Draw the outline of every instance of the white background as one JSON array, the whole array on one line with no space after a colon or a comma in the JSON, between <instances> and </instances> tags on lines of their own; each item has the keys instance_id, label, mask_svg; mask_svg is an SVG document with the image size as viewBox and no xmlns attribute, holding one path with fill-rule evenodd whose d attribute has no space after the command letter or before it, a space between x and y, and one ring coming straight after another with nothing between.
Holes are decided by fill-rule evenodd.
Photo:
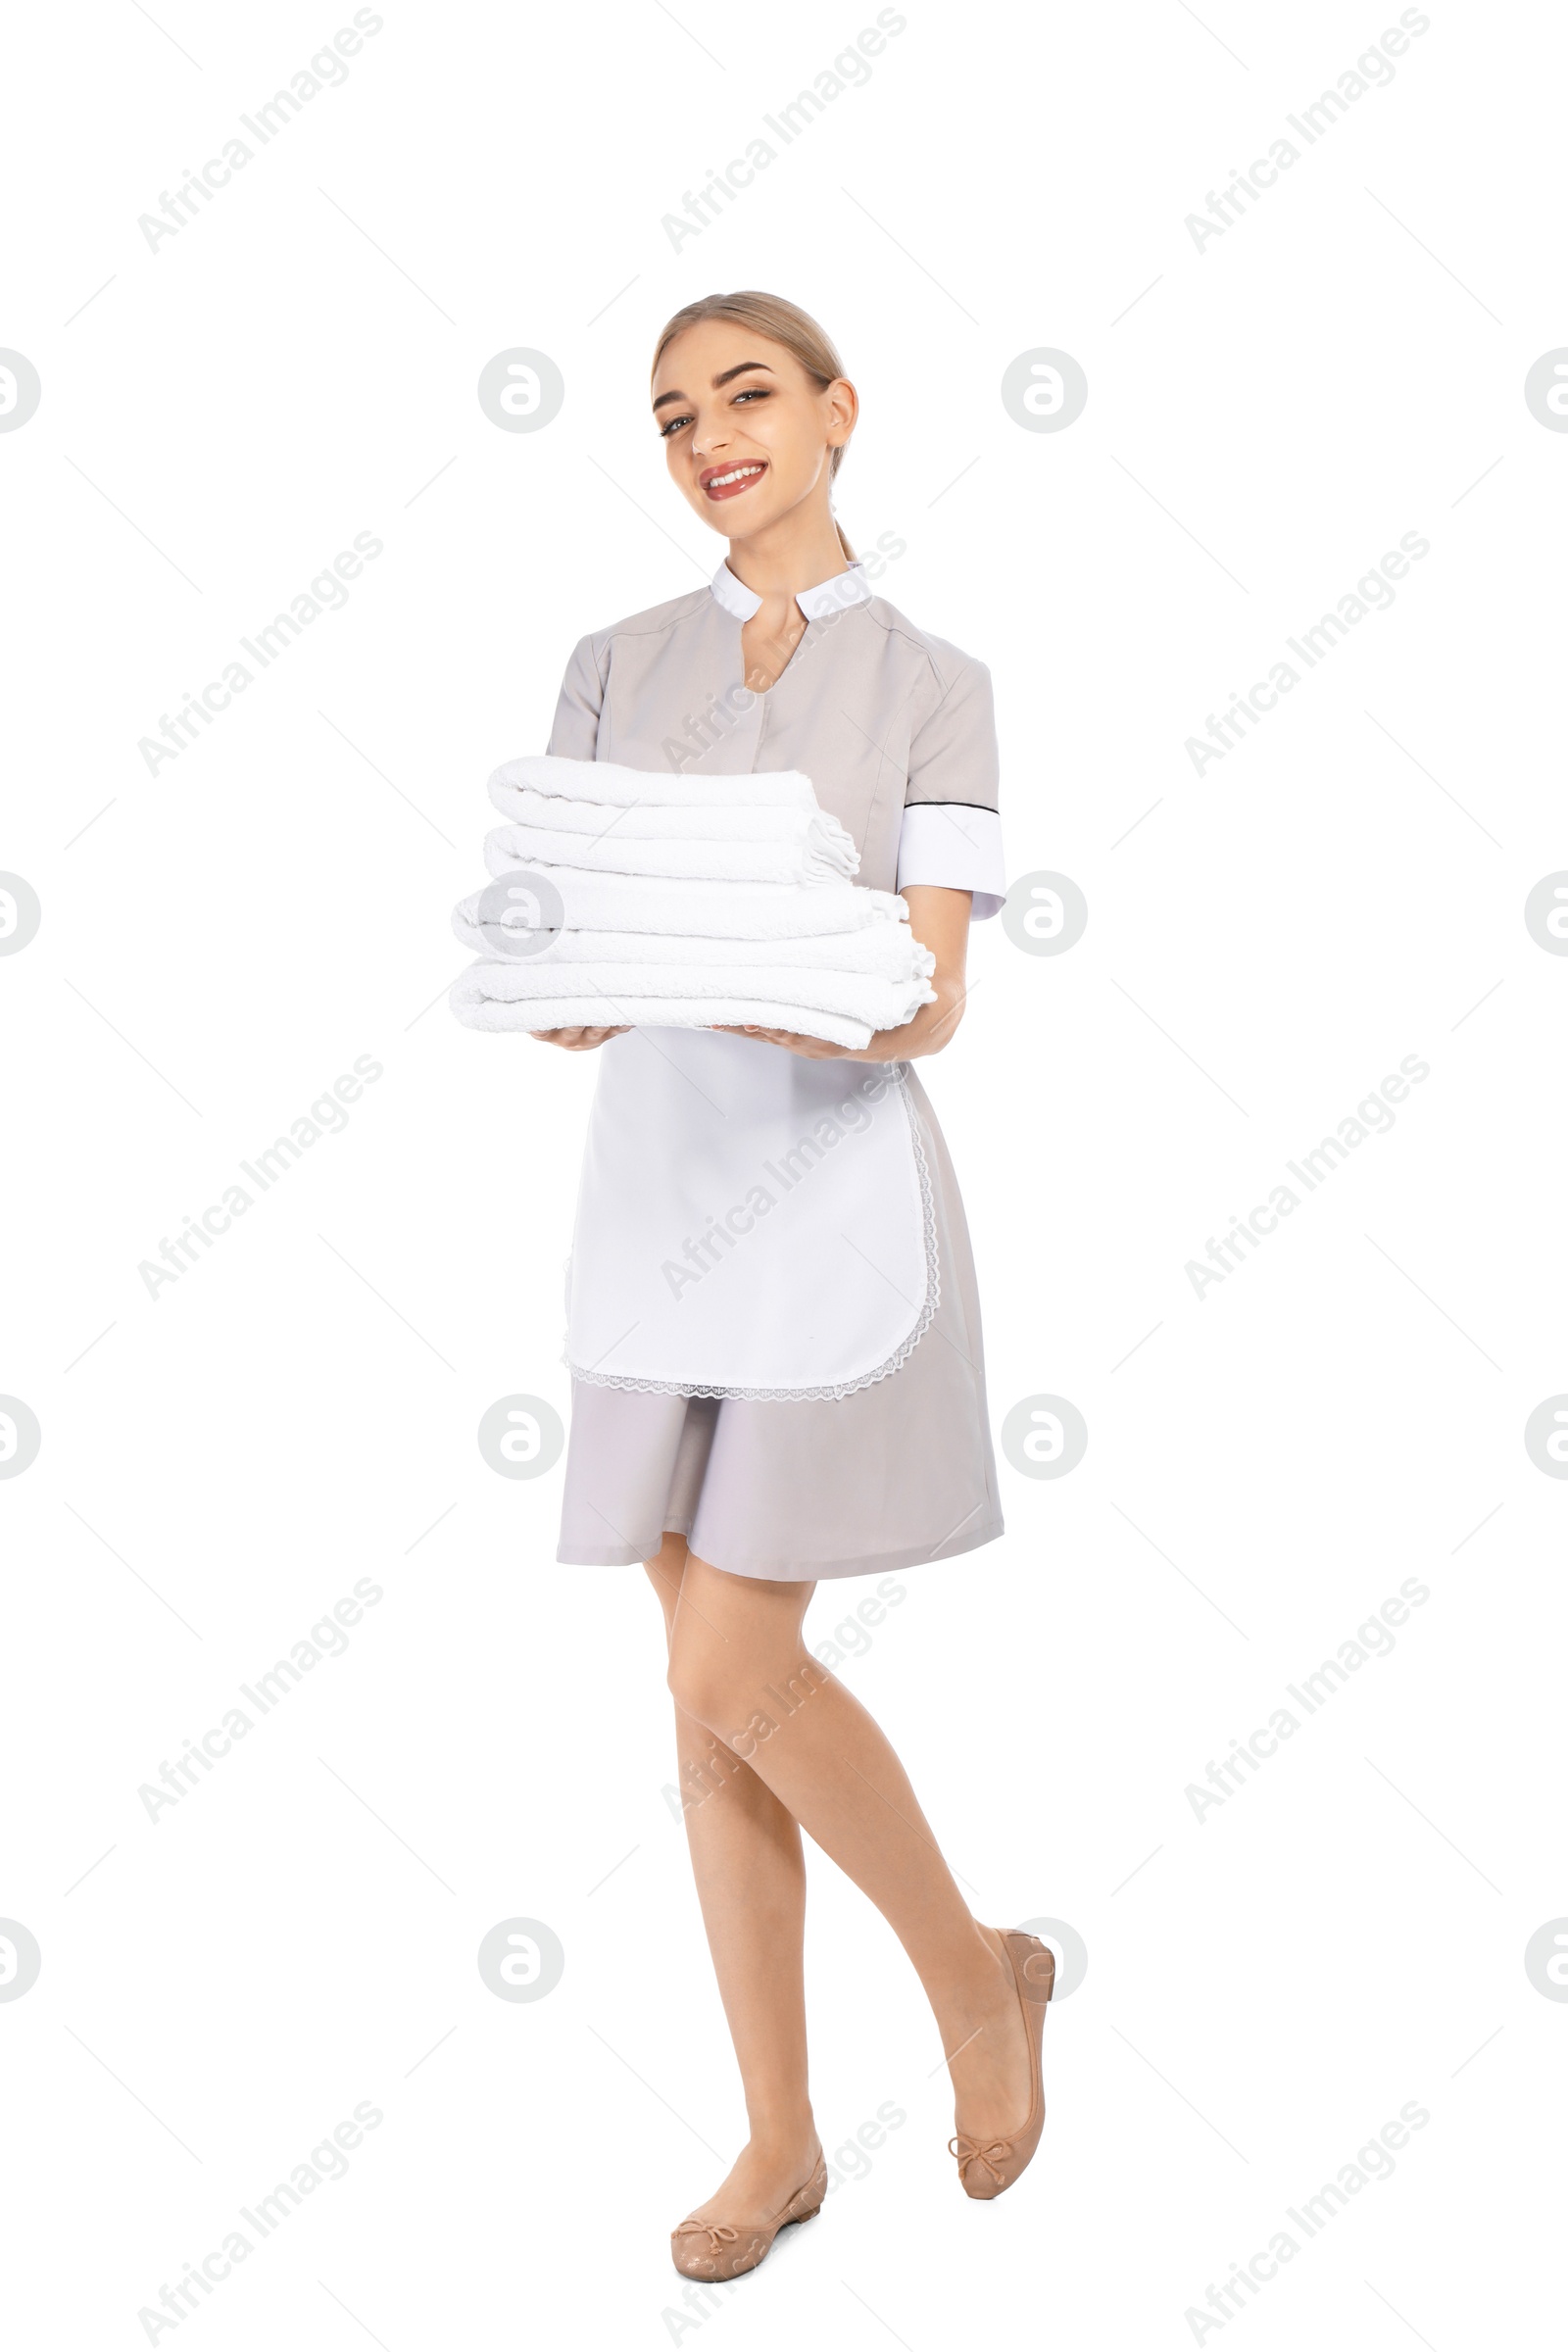
<instances>
[{"instance_id":1,"label":"white background","mask_svg":"<svg viewBox=\"0 0 1568 2352\"><path fill-rule=\"evenodd\" d=\"M41 373L39 412L1 443L11 699L0 862L40 896L37 939L3 962L10 1197L0 1387L39 1417L39 1457L1 1489L8 1832L0 1908L39 1939L42 1974L0 2017L17 2341L109 2348L363 2100L384 2116L350 2161L159 2343L796 2345L938 2347L980 2335L1095 2345L1524 2342L1555 2278L1564 2009L1527 1980L1525 1942L1562 1913L1563 1486L1526 1456L1525 1416L1568 1385L1560 1211L1565 960L1526 933L1526 892L1568 861L1559 722L1567 442L1526 409L1526 369L1568 339L1560 232L1564 25L1544 10L1437 6L1396 68L1201 252L1185 224L1398 18L1369 1L1007 12L915 1L872 70L678 253L661 222L875 20L864 8L388 6L351 68L156 252L136 225L351 18L299 0L258 11L97 3L14 26L3 159L12 253L0 335ZM683 300L736 285L785 292L824 321L864 405L836 502L854 544L906 540L880 590L994 671L1010 872L1066 872L1090 902L1085 938L1057 958L975 932L973 1004L954 1050L923 1069L962 1179L981 1279L993 1421L1037 1393L1073 1399L1091 1438L1066 1479L1004 1477L1006 1538L920 1571L846 1675L892 1735L981 1917L1069 1921L1089 1971L1048 2023L1048 2137L1026 2180L994 2208L958 2193L937 2034L890 1931L813 1848L809 1960L816 2109L830 2155L890 2101L908 2119L760 2273L705 2312L682 2304L664 2234L728 2166L743 2116L676 1821L659 1613L640 1572L554 1564L561 1475L505 1481L478 1454L480 1413L514 1391L566 1405L560 1287L593 1062L454 1025L449 906L480 882L488 770L542 744L575 638L701 583L723 552L668 486L645 403L656 331ZM1246 741L1199 777L1183 746L1409 531L1431 552ZM1184 1269L1408 1054L1431 1076L1239 1270L1199 1298ZM156 776L136 747L363 531L383 543L350 593ZM156 1300L137 1269L363 1054L383 1067L349 1116ZM383 1592L349 1640L156 1823L137 1793L364 1577ZM1412 1576L1430 1597L1247 1786L1199 1820L1186 1791ZM1186 2317L1409 2101L1431 2121L1241 2312L1204 2334ZM474 396L483 364L513 345L554 357L567 399L548 430L500 432ZM566 1970L545 2000L499 2001L474 1965L480 1936L514 1915L553 1927ZM1025 432L1001 405L1004 368L1038 346L1071 352L1091 390L1069 430ZM845 1583L813 1604L820 1641L873 1589Z\"/></svg>"}]
</instances>

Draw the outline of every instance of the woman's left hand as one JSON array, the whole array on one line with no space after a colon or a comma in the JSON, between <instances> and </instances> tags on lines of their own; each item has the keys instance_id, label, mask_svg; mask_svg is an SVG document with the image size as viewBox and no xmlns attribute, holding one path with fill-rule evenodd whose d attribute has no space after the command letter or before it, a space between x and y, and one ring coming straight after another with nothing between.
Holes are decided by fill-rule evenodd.
<instances>
[{"instance_id":1,"label":"woman's left hand","mask_svg":"<svg viewBox=\"0 0 1568 2352\"><path fill-rule=\"evenodd\" d=\"M807 1058L842 1058L880 1063L916 1058L941 1051L951 1040L962 1014L965 996L965 956L973 894L932 885L907 885L902 894L909 909L911 936L931 951L936 962L931 978L935 994L902 1028L876 1032L863 1049L850 1049L815 1037L756 1025L714 1025L776 1046Z\"/></svg>"}]
</instances>

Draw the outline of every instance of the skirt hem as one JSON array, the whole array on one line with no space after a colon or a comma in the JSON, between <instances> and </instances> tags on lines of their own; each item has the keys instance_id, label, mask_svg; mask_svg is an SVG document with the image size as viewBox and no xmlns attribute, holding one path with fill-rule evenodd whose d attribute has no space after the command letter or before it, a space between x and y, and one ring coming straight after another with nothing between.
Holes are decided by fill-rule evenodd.
<instances>
[{"instance_id":1,"label":"skirt hem","mask_svg":"<svg viewBox=\"0 0 1568 2352\"><path fill-rule=\"evenodd\" d=\"M849 1559L820 1562L772 1561L741 1563L734 1559L707 1563L726 1573L761 1582L811 1582L890 1572L960 1555L992 1542L1004 1533L1004 1522L999 1514L976 1532L956 1535L935 1547L917 1545ZM622 1545L601 1547L592 1551L561 1545L555 1556L563 1564L592 1566L630 1566L655 1556L660 1546L657 1543L645 1550ZM689 1528L673 1527L661 1532L689 1535Z\"/></svg>"}]
</instances>

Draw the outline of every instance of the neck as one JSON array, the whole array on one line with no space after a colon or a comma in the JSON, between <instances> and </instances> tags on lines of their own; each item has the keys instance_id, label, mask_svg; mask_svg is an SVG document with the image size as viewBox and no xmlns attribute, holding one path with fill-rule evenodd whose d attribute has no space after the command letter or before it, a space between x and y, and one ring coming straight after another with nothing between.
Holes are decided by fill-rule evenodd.
<instances>
[{"instance_id":1,"label":"neck","mask_svg":"<svg viewBox=\"0 0 1568 2352\"><path fill-rule=\"evenodd\" d=\"M760 596L789 598L844 571L849 564L824 499L821 506L784 515L766 529L741 540L731 539L726 563L734 576Z\"/></svg>"}]
</instances>

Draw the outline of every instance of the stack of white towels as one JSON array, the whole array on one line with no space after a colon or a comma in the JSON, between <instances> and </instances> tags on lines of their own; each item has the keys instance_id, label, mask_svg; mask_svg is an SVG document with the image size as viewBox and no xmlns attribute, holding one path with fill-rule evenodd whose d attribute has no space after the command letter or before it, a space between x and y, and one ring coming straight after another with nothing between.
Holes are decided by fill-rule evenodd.
<instances>
[{"instance_id":1,"label":"stack of white towels","mask_svg":"<svg viewBox=\"0 0 1568 2352\"><path fill-rule=\"evenodd\" d=\"M818 808L809 778L800 773L694 776L637 771L612 762L541 757L509 761L489 779L489 797L508 821L485 837L486 863L495 881L453 910L454 931L481 956L454 985L449 1000L460 1022L484 1030L535 1031L567 1026L705 1027L752 1024L806 1034L858 1051L878 1031L901 1027L933 996L934 956L912 937L902 898L854 883L859 857L845 827Z\"/></svg>"}]
</instances>

